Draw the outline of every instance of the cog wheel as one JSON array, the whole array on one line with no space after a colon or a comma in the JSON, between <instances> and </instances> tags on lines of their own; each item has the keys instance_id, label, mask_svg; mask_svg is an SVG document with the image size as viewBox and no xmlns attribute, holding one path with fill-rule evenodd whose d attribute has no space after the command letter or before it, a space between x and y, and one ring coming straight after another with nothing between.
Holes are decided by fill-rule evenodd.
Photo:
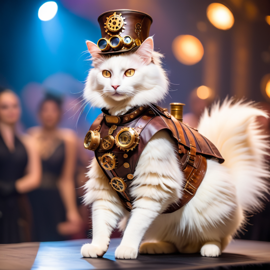
<instances>
[{"instance_id":1,"label":"cog wheel","mask_svg":"<svg viewBox=\"0 0 270 270\"><path fill-rule=\"evenodd\" d=\"M126 152L131 151L139 144L139 136L137 132L134 128L124 127L126 128L122 128L117 134L115 138L115 142L118 148L119 147L121 150L128 151Z\"/></svg>"},{"instance_id":2,"label":"cog wheel","mask_svg":"<svg viewBox=\"0 0 270 270\"><path fill-rule=\"evenodd\" d=\"M123 179L119 177L115 177L111 179L110 184L114 190L116 190L118 192L124 192L127 186Z\"/></svg>"},{"instance_id":3,"label":"cog wheel","mask_svg":"<svg viewBox=\"0 0 270 270\"><path fill-rule=\"evenodd\" d=\"M112 36L113 35L109 32L115 33L114 34L121 31L123 32L125 28L123 25L127 23L123 20L125 19L120 12L118 16L115 11L112 15L106 18L107 19L104 28L106 29L105 31L108 35Z\"/></svg>"},{"instance_id":4,"label":"cog wheel","mask_svg":"<svg viewBox=\"0 0 270 270\"><path fill-rule=\"evenodd\" d=\"M116 158L113 153L107 153L105 154L101 157L99 159L101 165L105 170L109 170L110 171L116 168L117 163Z\"/></svg>"},{"instance_id":5,"label":"cog wheel","mask_svg":"<svg viewBox=\"0 0 270 270\"><path fill-rule=\"evenodd\" d=\"M108 135L104 137L101 142L101 145L104 150L111 150L109 149L113 148L114 144L114 137L112 135Z\"/></svg>"}]
</instances>

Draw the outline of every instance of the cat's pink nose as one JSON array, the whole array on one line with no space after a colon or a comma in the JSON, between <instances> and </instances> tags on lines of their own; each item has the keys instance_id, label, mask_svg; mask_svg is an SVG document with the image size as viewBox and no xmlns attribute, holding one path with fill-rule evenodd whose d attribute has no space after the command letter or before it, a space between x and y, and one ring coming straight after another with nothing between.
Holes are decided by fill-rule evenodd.
<instances>
[{"instance_id":1,"label":"cat's pink nose","mask_svg":"<svg viewBox=\"0 0 270 270\"><path fill-rule=\"evenodd\" d=\"M112 85L112 86L116 91L119 86L120 85L118 85Z\"/></svg>"}]
</instances>

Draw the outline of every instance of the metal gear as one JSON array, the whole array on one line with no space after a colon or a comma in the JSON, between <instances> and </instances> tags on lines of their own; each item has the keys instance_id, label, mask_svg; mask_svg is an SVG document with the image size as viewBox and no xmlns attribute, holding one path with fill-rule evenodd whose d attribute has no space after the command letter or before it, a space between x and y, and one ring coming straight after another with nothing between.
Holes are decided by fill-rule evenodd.
<instances>
[{"instance_id":1,"label":"metal gear","mask_svg":"<svg viewBox=\"0 0 270 270\"><path fill-rule=\"evenodd\" d=\"M114 190L116 190L118 192L124 192L127 186L123 179L119 177L115 177L111 179L110 184Z\"/></svg>"},{"instance_id":2,"label":"metal gear","mask_svg":"<svg viewBox=\"0 0 270 270\"><path fill-rule=\"evenodd\" d=\"M122 15L120 12L118 16L115 11L111 16L107 17L106 23L104 23L104 28L106 29L105 31L108 35L112 36L112 33L115 34L116 33L121 31L123 32L125 28L124 25L125 24L126 24L124 20L126 18L122 17ZM113 32L111 33L109 32Z\"/></svg>"},{"instance_id":3,"label":"metal gear","mask_svg":"<svg viewBox=\"0 0 270 270\"><path fill-rule=\"evenodd\" d=\"M139 136L137 132L134 128L126 127L124 128L122 128L117 134L115 138L115 142L118 148L119 147L121 150L128 151L126 152L131 151L139 144Z\"/></svg>"},{"instance_id":4,"label":"metal gear","mask_svg":"<svg viewBox=\"0 0 270 270\"><path fill-rule=\"evenodd\" d=\"M101 165L105 170L109 170L110 171L116 168L117 164L116 158L114 154L110 153L108 153L104 154L101 158L100 156L99 159Z\"/></svg>"}]
</instances>

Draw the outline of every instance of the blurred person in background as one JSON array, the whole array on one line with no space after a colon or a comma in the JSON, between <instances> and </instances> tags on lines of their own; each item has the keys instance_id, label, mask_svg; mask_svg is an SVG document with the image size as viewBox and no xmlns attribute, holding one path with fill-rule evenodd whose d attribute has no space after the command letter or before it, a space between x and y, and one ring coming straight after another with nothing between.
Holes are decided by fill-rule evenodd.
<instances>
[{"instance_id":1,"label":"blurred person in background","mask_svg":"<svg viewBox=\"0 0 270 270\"><path fill-rule=\"evenodd\" d=\"M30 233L31 221L31 217L29 205L25 194L39 186L41 173L40 160L35 145L35 141L31 139L28 135L19 135L16 131L16 125L20 119L21 111L19 99L15 93L7 89L1 89L0 92L0 243L14 243L26 241L31 241Z\"/></svg>"},{"instance_id":2,"label":"blurred person in background","mask_svg":"<svg viewBox=\"0 0 270 270\"><path fill-rule=\"evenodd\" d=\"M77 209L75 187L74 178L76 162L76 147L77 139L75 133L69 129L62 129L57 128L62 116L62 99L51 94L47 94L40 104L38 114L42 126L30 128L28 132L37 140L37 148L42 161L42 174L40 188L30 193L29 197L32 208L34 221L33 237L34 241L59 241L68 239L68 236L78 233L81 228L81 217Z\"/></svg>"}]
</instances>

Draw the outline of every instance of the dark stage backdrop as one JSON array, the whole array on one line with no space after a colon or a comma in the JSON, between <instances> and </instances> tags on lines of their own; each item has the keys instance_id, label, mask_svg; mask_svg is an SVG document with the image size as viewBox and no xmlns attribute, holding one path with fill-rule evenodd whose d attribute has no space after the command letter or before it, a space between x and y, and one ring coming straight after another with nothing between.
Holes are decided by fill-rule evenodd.
<instances>
[{"instance_id":1,"label":"dark stage backdrop","mask_svg":"<svg viewBox=\"0 0 270 270\"><path fill-rule=\"evenodd\" d=\"M75 129L83 134L100 111L96 109L92 109L88 106L84 109L76 127L76 123L79 115L76 111L80 109L77 99L81 94L90 64L85 43L87 39L97 42L100 37L100 30L96 18L105 11L118 8L128 8L142 11L150 14L153 18L153 23L150 34L154 35L155 49L159 51L165 55L164 66L168 73L171 83L169 95L161 105L168 107L170 102L181 102L188 103L188 97L191 91L202 84L212 88L218 98L224 99L227 95L247 98L258 101L263 101L264 97L260 88L262 78L270 72L270 25L266 24L265 16L270 14L270 0L230 0L218 1L226 5L233 13L235 22L232 28L226 31L215 28L207 19L206 10L209 4L217 1L203 0L116 0L112 1L104 0L60 0L56 1L59 7L57 15L50 21L40 21L37 15L39 7L46 1L34 0L9 0L0 2L0 84L16 91L22 99L23 111L22 122L25 128L35 125L37 121L34 111L46 87L66 96L66 112L62 125ZM172 42L178 35L192 35L200 40L204 48L204 54L202 60L193 65L184 65L177 60L172 51ZM189 112L189 105L184 110ZM73 106L74 110L67 111Z\"/></svg>"}]
</instances>

